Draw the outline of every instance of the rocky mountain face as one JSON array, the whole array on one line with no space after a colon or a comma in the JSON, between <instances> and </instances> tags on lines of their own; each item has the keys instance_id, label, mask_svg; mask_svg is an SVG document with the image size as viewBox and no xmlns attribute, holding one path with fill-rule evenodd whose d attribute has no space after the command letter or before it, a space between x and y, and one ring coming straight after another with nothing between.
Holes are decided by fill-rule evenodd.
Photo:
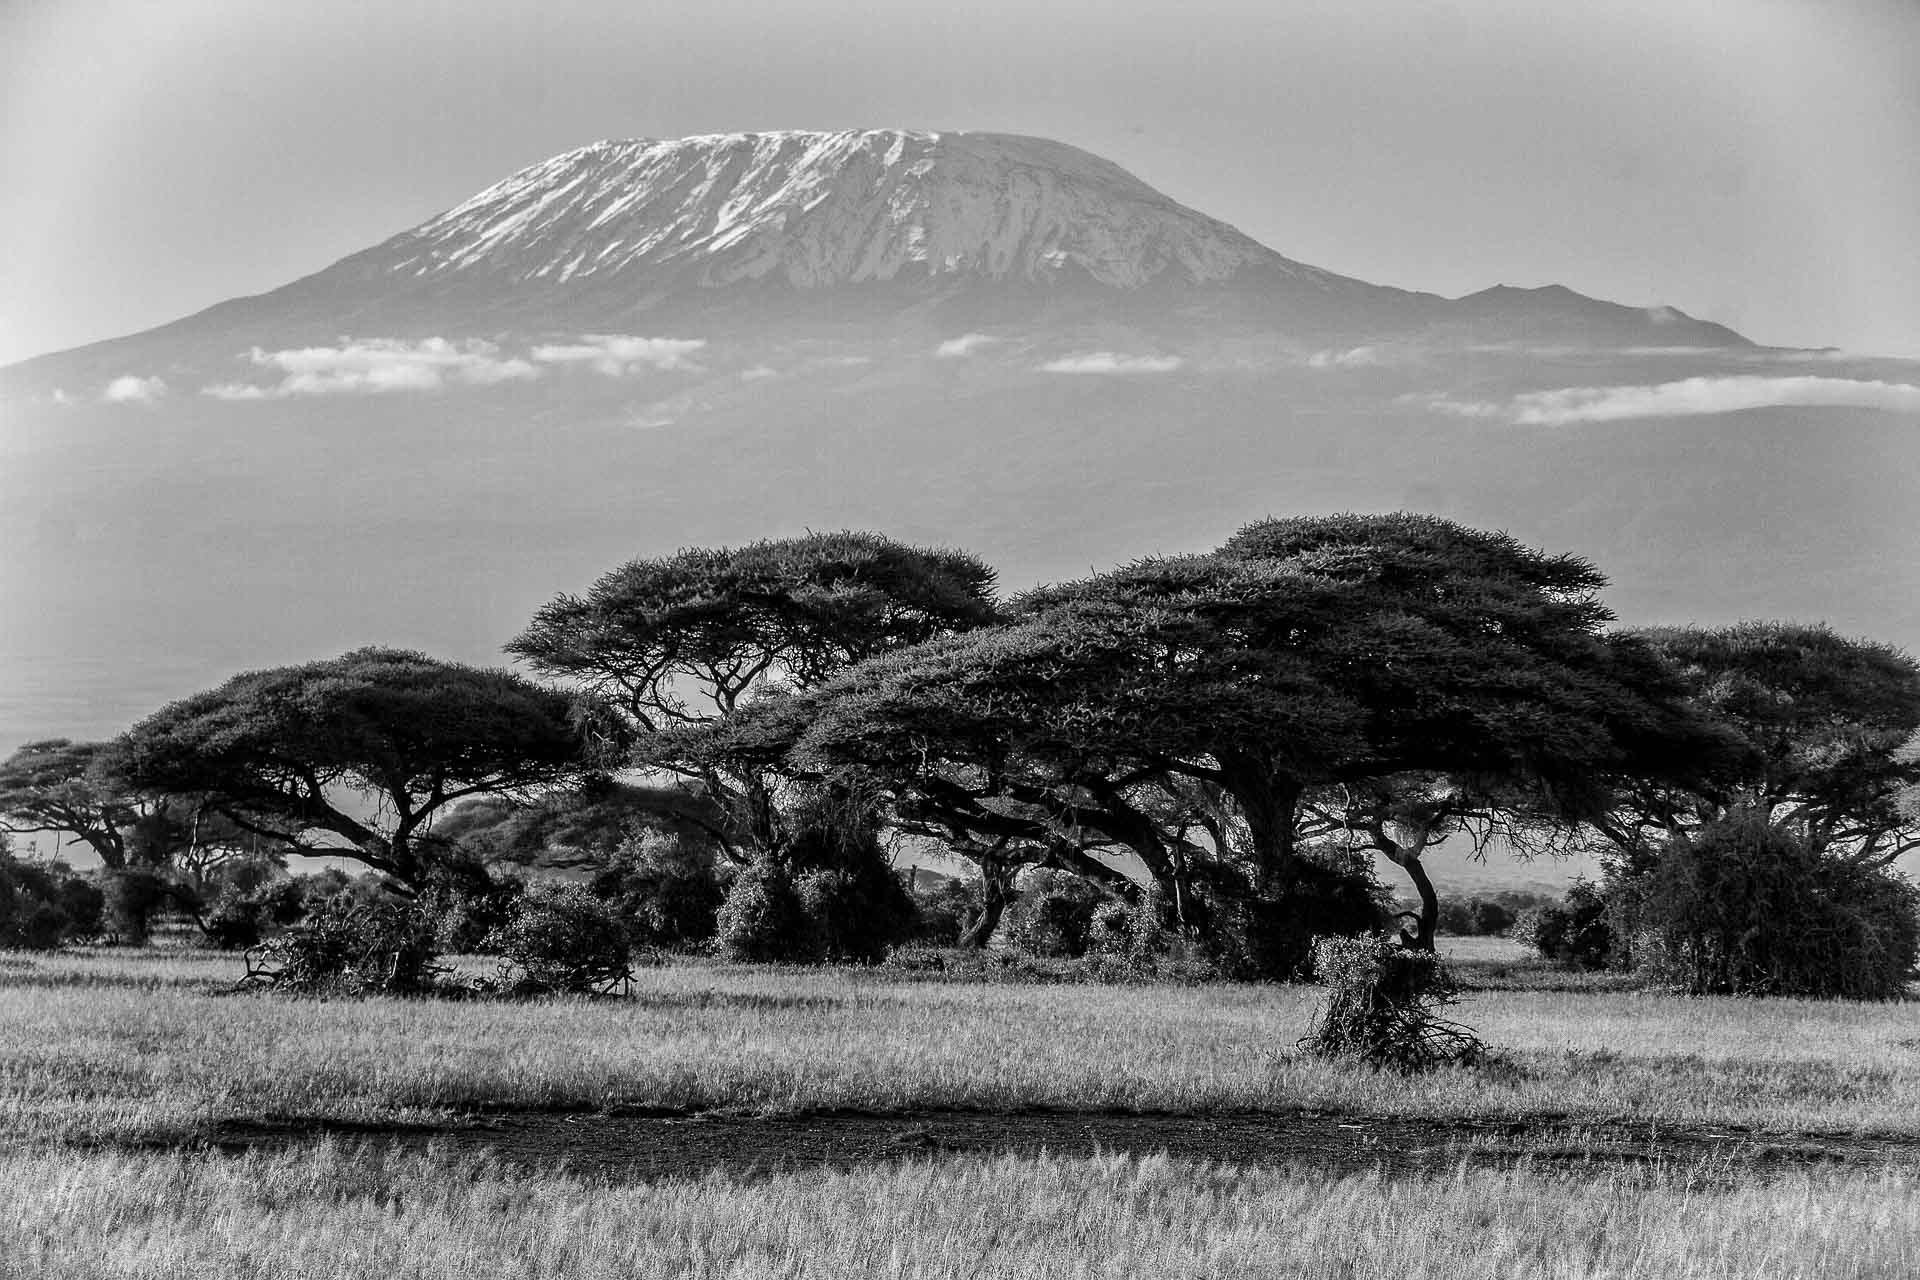
<instances>
[{"instance_id":1,"label":"rocky mountain face","mask_svg":"<svg viewBox=\"0 0 1920 1280\"><path fill-rule=\"evenodd\" d=\"M1367 283L1291 260L1095 156L1055 142L990 133L753 133L593 144L525 169L427 222L270 293L225 302L169 326L0 369L0 750L30 735L95 735L238 670L386 642L487 662L542 601L632 557L813 529L857 527L978 551L1016 588L1153 553L1203 549L1270 513L1424 509L1592 558L1616 580L1608 599L1627 622L1805 616L1910 645L1920 640L1920 587L1910 567L1920 521L1906 489L1920 461L1911 415L1884 412L1920 374L1908 365L1757 348L1729 330L1669 308L1606 303L1563 288L1493 288L1455 300Z\"/></svg>"}]
</instances>

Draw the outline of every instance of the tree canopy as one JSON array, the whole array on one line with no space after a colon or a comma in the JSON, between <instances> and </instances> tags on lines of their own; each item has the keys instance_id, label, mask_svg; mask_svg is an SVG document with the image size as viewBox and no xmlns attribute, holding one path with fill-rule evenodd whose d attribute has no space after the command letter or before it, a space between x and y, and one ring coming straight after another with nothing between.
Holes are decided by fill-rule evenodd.
<instances>
[{"instance_id":1,"label":"tree canopy","mask_svg":"<svg viewBox=\"0 0 1920 1280\"><path fill-rule=\"evenodd\" d=\"M1920 663L1892 646L1840 636L1824 626L1772 621L1752 621L1721 628L1653 628L1637 633L1640 640L1678 675L1693 706L1737 736L1743 751L1721 778L1682 788L1641 785L1623 794L1618 822L1609 833L1629 850L1683 834L1694 825L1747 809L1791 830L1821 853L1884 865L1920 843Z\"/></svg>"},{"instance_id":2,"label":"tree canopy","mask_svg":"<svg viewBox=\"0 0 1920 1280\"><path fill-rule=\"evenodd\" d=\"M720 819L709 831L730 854L774 852L782 843L779 758L703 751L679 731L735 716L747 703L774 690L808 690L862 659L990 622L997 616L992 569L964 552L910 547L874 533L843 532L757 542L736 548L690 549L662 559L635 560L601 577L584 596L562 595L538 610L533 623L506 648L544 674L569 680L620 707L644 738L635 764L677 775L693 785Z\"/></svg>"},{"instance_id":3,"label":"tree canopy","mask_svg":"<svg viewBox=\"0 0 1920 1280\"><path fill-rule=\"evenodd\" d=\"M577 698L544 688L511 673L455 664L400 650L367 648L330 660L241 674L213 690L176 702L140 722L113 743L104 764L126 785L146 792L197 794L245 828L300 842L318 832L346 842L344 853L416 887L430 871L431 845L420 840L440 811L464 798L544 787L574 779L599 763L608 744L606 723Z\"/></svg>"},{"instance_id":4,"label":"tree canopy","mask_svg":"<svg viewBox=\"0 0 1920 1280\"><path fill-rule=\"evenodd\" d=\"M561 595L541 608L528 628L505 647L544 674L571 679L605 697L650 730L731 712L763 680L805 689L862 658L994 619L993 570L964 552L909 547L873 533L843 532L757 542L736 548L688 549L666 558L635 560L600 577L584 596Z\"/></svg>"}]
</instances>

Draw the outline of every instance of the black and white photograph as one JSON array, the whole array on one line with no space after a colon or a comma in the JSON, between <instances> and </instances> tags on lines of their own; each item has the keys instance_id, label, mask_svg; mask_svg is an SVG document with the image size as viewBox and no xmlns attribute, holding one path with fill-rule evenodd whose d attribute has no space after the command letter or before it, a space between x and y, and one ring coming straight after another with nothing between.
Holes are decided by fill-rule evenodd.
<instances>
[{"instance_id":1,"label":"black and white photograph","mask_svg":"<svg viewBox=\"0 0 1920 1280\"><path fill-rule=\"evenodd\" d=\"M1912 1280L1920 1265L1920 5L1911 0L1098 0L0 0L0 1182L0 1277L201 1280L1301 1277L1305 1280Z\"/></svg>"}]
</instances>

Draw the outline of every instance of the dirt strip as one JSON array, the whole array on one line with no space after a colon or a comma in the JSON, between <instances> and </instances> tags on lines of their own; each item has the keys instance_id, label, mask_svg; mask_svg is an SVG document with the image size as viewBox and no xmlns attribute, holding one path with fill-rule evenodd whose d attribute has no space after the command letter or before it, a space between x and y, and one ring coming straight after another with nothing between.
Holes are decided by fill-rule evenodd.
<instances>
[{"instance_id":1,"label":"dirt strip","mask_svg":"<svg viewBox=\"0 0 1920 1280\"><path fill-rule=\"evenodd\" d=\"M204 1145L231 1152L285 1147L325 1136L459 1155L485 1152L516 1166L625 1181L721 1172L746 1176L819 1167L843 1168L952 1154L1168 1154L1177 1159L1249 1166L1301 1166L1336 1174L1381 1168L1393 1173L1455 1168L1463 1161L1498 1166L1525 1160L1569 1168L1682 1163L1719 1167L1731 1178L1808 1165L1920 1165L1920 1139L1610 1125L1444 1122L1312 1113L1158 1114L1029 1110L1021 1111L818 1112L791 1116L511 1112L476 1116L446 1125L385 1128L287 1120L228 1122L209 1135Z\"/></svg>"}]
</instances>

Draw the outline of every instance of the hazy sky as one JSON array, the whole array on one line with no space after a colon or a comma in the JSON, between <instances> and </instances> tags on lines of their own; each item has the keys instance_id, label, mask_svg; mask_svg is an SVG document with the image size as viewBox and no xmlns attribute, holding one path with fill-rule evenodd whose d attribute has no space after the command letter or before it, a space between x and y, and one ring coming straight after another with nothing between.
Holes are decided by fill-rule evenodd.
<instances>
[{"instance_id":1,"label":"hazy sky","mask_svg":"<svg viewBox=\"0 0 1920 1280\"><path fill-rule=\"evenodd\" d=\"M1828 0L1195 0L1150 5L1079 0L860 3L856 0L499 3L495 0L0 0L0 363L154 325L231 296L269 289L403 229L527 163L595 139L771 128L915 127L1001 130L1057 137L1113 159L1177 199L1231 223L1287 255L1374 281L1456 294L1498 283L1560 283L1619 302L1672 304L1769 342L1920 356L1920 3Z\"/></svg>"}]
</instances>

